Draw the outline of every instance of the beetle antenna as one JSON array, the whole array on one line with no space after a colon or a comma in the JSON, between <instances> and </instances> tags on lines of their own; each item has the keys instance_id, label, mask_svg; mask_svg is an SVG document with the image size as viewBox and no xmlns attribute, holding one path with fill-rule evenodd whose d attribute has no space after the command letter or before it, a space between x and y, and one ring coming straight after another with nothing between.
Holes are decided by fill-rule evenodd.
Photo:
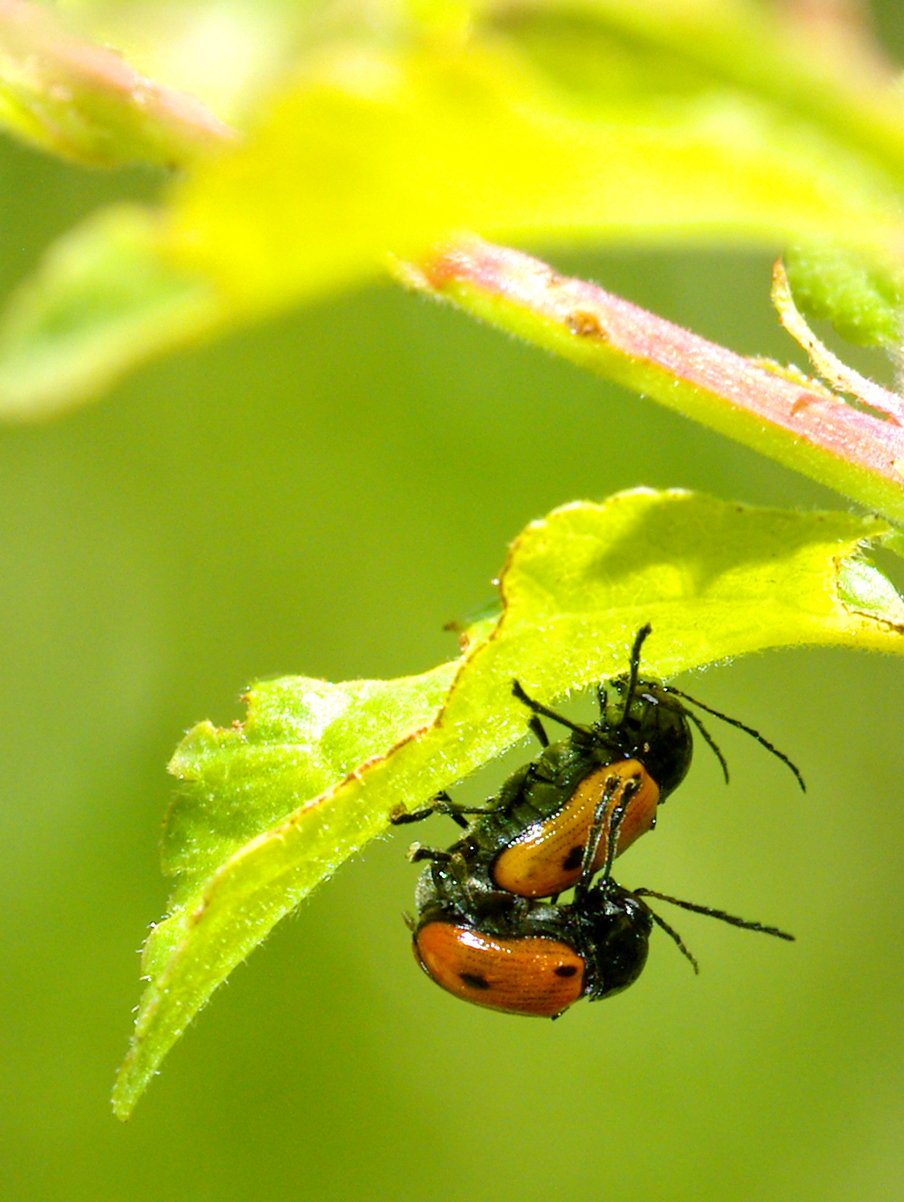
<instances>
[{"instance_id":1,"label":"beetle antenna","mask_svg":"<svg viewBox=\"0 0 904 1202\"><path fill-rule=\"evenodd\" d=\"M606 857L602 870L601 881L610 880L612 867L616 852L620 828L630 802L640 787L638 778L630 778L624 782L621 798L614 807L606 825L606 811L622 782L620 777L614 774L607 778L602 795L594 810L594 816L582 857L581 872L576 891L583 893L587 891L593 871L593 867L605 830L606 842Z\"/></svg>"},{"instance_id":2,"label":"beetle antenna","mask_svg":"<svg viewBox=\"0 0 904 1202\"><path fill-rule=\"evenodd\" d=\"M603 879L607 880L611 878L612 866L617 853L618 838L621 826L628 807L631 801L640 788L640 779L635 776L624 782L621 799L613 809L608 825L606 858L603 867ZM620 777L610 778L613 794L617 788Z\"/></svg>"},{"instance_id":3,"label":"beetle antenna","mask_svg":"<svg viewBox=\"0 0 904 1202\"><path fill-rule=\"evenodd\" d=\"M673 928L651 907L643 903L645 908L655 923L670 937L681 952L691 964L695 973L699 975L699 966L697 960L684 943L677 931ZM645 894L653 896L660 896L645 890L636 890L633 895Z\"/></svg>"},{"instance_id":4,"label":"beetle antenna","mask_svg":"<svg viewBox=\"0 0 904 1202\"><path fill-rule=\"evenodd\" d=\"M680 697L701 709L746 732L768 751L785 764L795 776L802 790L806 792L806 786L801 773L791 759L777 748L756 730L740 721L710 707L690 696L686 693L671 686L665 686L668 692Z\"/></svg>"},{"instance_id":5,"label":"beetle antenna","mask_svg":"<svg viewBox=\"0 0 904 1202\"><path fill-rule=\"evenodd\" d=\"M635 896L649 896L678 906L684 909L720 920L740 928L771 935L789 941L795 941L795 936L780 929L755 922L744 920L721 910L692 903L666 895L644 888L640 888L632 891Z\"/></svg>"},{"instance_id":6,"label":"beetle antenna","mask_svg":"<svg viewBox=\"0 0 904 1202\"><path fill-rule=\"evenodd\" d=\"M640 655L643 644L652 631L652 625L648 622L637 631L632 647L629 660L629 676L622 716L618 726L622 727L627 719L634 693L639 677Z\"/></svg>"},{"instance_id":7,"label":"beetle antenna","mask_svg":"<svg viewBox=\"0 0 904 1202\"><path fill-rule=\"evenodd\" d=\"M595 860L604 831L606 810L615 793L618 782L617 776L607 777L602 795L594 810L594 814L583 853L580 875L576 887L576 894L583 894L588 890ZM606 862L604 866L603 879L607 879L611 870L611 865L614 858L613 847L617 839L617 832L624 814L625 805L624 799L614 809L608 825Z\"/></svg>"},{"instance_id":8,"label":"beetle antenna","mask_svg":"<svg viewBox=\"0 0 904 1202\"><path fill-rule=\"evenodd\" d=\"M684 710L685 714L696 726L702 736L714 753L721 764L726 785L729 783L729 771L727 763L724 756L719 747L697 715L690 710Z\"/></svg>"},{"instance_id":9,"label":"beetle antenna","mask_svg":"<svg viewBox=\"0 0 904 1202\"><path fill-rule=\"evenodd\" d=\"M549 746L550 742L549 738L538 716L533 714L528 723L528 727L537 739L543 749L545 749Z\"/></svg>"}]
</instances>

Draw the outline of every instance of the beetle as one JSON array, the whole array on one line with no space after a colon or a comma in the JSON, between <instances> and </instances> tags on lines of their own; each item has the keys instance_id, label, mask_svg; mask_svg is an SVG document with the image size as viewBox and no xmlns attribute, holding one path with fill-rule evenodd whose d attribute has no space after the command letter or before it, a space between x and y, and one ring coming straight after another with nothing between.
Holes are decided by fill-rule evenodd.
<instances>
[{"instance_id":1,"label":"beetle","mask_svg":"<svg viewBox=\"0 0 904 1202\"><path fill-rule=\"evenodd\" d=\"M649 939L654 923L664 930L697 970L697 963L677 933L643 900L649 896L748 929L790 940L795 937L781 930L643 888L627 890L610 877L618 840L618 829L631 803L619 802L609 818L604 800L596 808L573 902L564 905L535 900L492 887L488 881L466 875L462 860L433 860L424 869L416 889L417 919L410 921L415 959L436 984L462 1000L505 1013L556 1018L584 996L597 1001L622 991L639 978L647 959ZM595 884L589 883L601 845L605 869Z\"/></svg>"},{"instance_id":2,"label":"beetle","mask_svg":"<svg viewBox=\"0 0 904 1202\"><path fill-rule=\"evenodd\" d=\"M511 690L530 712L529 726L541 744L542 754L510 775L486 807L460 807L444 792L425 807L410 812L400 805L389 816L393 825L420 821L434 813L446 814L467 831L448 851L414 844L409 854L412 860L463 861L466 876L484 880L488 886L528 898L554 898L577 883L594 812L603 800L607 820L619 805L623 812L615 854L620 854L641 835L655 826L657 809L685 778L693 756L692 722L719 759L727 782L729 773L723 754L687 702L745 731L790 768L803 790L805 781L792 761L752 728L655 679L640 676L641 649L652 629L647 623L638 630L630 652L628 672L597 688L600 719L589 725L579 724L530 698L517 680ZM570 732L565 739L551 744L540 718L555 720ZM605 855L602 842L592 870L599 870Z\"/></svg>"}]
</instances>

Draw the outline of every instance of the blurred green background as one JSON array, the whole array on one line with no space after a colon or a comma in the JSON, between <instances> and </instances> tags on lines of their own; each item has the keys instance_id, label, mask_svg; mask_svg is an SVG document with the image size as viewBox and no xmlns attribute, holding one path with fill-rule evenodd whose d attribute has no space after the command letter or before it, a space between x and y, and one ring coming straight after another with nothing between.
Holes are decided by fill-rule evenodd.
<instances>
[{"instance_id":1,"label":"blurred green background","mask_svg":"<svg viewBox=\"0 0 904 1202\"><path fill-rule=\"evenodd\" d=\"M0 1132L3 1196L18 1202L395 1199L581 1198L783 1200L900 1199L904 1161L904 1036L902 1032L904 689L900 664L875 656L805 650L740 661L681 683L704 700L762 729L800 764L810 788L804 799L783 767L738 732L718 732L734 773L728 790L705 747L651 836L622 861L619 878L792 929L800 941L788 946L685 914L674 920L703 965L698 979L664 937L655 934L649 968L632 991L599 1005L584 1004L553 1025L467 1008L435 988L414 966L400 912L411 904L415 873L403 856L409 833L372 846L311 898L234 976L178 1046L128 1126L113 1120L107 1100L139 993L137 949L168 895L157 861L160 822L171 792L164 765L185 728L206 715L223 724L241 716L241 687L257 676L300 672L334 678L418 673L457 651L443 625L487 603L509 539L553 506L639 484L688 487L749 503L841 507L842 500L691 423L388 285L295 314L146 368L100 402L45 426L0 429L0 591L4 709L2 1098ZM537 246L559 269L584 275L741 352L794 357L768 306L769 255L568 252ZM50 240L107 198L153 195L152 175L84 173L7 143L0 144L3 291L27 273ZM507 765L496 764L460 794L480 797L495 788Z\"/></svg>"}]
</instances>

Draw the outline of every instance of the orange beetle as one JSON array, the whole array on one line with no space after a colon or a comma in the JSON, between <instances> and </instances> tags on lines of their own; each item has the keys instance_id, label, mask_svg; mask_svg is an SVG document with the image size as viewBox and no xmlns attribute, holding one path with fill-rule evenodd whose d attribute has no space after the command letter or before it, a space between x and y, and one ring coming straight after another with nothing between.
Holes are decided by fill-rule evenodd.
<instances>
[{"instance_id":1,"label":"orange beetle","mask_svg":"<svg viewBox=\"0 0 904 1202\"><path fill-rule=\"evenodd\" d=\"M625 989L637 979L646 963L649 937L654 923L660 926L697 968L679 936L643 899L651 896L738 926L791 940L791 934L645 889L629 891L613 881L610 872L624 809L617 809L604 827L602 805L594 815L589 842L573 902L567 906L538 901L488 887L475 878L460 878L454 861L434 861L425 868L417 888L418 918L411 922L415 957L427 974L441 987L462 1000L506 1013L555 1018L584 996L598 1001ZM596 884L588 885L601 844L605 869Z\"/></svg>"},{"instance_id":2,"label":"orange beetle","mask_svg":"<svg viewBox=\"0 0 904 1202\"><path fill-rule=\"evenodd\" d=\"M640 652L652 629L648 623L637 632L630 655L629 672L598 688L600 718L591 725L578 724L531 699L516 680L512 692L531 712L530 727L544 747L540 756L511 775L487 807L460 807L444 793L424 808L408 812L401 806L389 816L394 824L419 821L434 813L445 813L466 829L466 834L446 851L414 844L412 860L461 861L459 874L482 880L486 886L529 898L554 898L578 882L594 815L601 811L604 837L616 811L622 814L614 854L620 854L656 823L657 808L682 781L690 766L693 747L690 722L694 723L717 755L728 780L725 759L696 715L687 708L686 700L746 731L791 768L804 788L798 769L758 732L653 679L640 679ZM539 718L550 718L570 729L568 737L552 746ZM603 866L605 836L591 867L591 875Z\"/></svg>"}]
</instances>

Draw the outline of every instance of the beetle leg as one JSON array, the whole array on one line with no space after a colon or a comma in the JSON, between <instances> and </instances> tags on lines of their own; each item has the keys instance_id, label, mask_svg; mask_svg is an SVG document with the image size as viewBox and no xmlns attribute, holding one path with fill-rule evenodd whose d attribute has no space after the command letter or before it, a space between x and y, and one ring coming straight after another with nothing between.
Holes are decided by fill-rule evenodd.
<instances>
[{"instance_id":1,"label":"beetle leg","mask_svg":"<svg viewBox=\"0 0 904 1202\"><path fill-rule=\"evenodd\" d=\"M587 728L579 725L564 716L533 700L526 694L523 688L517 680L513 680L512 691L514 696L531 710L535 716L543 716L555 721L569 729L587 737ZM530 728L537 733L532 723Z\"/></svg>"},{"instance_id":2,"label":"beetle leg","mask_svg":"<svg viewBox=\"0 0 904 1202\"><path fill-rule=\"evenodd\" d=\"M434 848L427 847L420 843L416 842L409 847L407 855L410 862L414 863L424 861L429 861L437 863L447 863L451 861L453 857L449 852Z\"/></svg>"},{"instance_id":3,"label":"beetle leg","mask_svg":"<svg viewBox=\"0 0 904 1202\"><path fill-rule=\"evenodd\" d=\"M488 808L478 807L467 807L459 805L452 800L446 792L441 792L429 804L419 809L408 811L401 803L390 812L389 820L392 825L402 825L421 821L434 814L442 814L452 818L461 828L467 828L469 824L464 815L477 815L490 813L493 807Z\"/></svg>"}]
</instances>

